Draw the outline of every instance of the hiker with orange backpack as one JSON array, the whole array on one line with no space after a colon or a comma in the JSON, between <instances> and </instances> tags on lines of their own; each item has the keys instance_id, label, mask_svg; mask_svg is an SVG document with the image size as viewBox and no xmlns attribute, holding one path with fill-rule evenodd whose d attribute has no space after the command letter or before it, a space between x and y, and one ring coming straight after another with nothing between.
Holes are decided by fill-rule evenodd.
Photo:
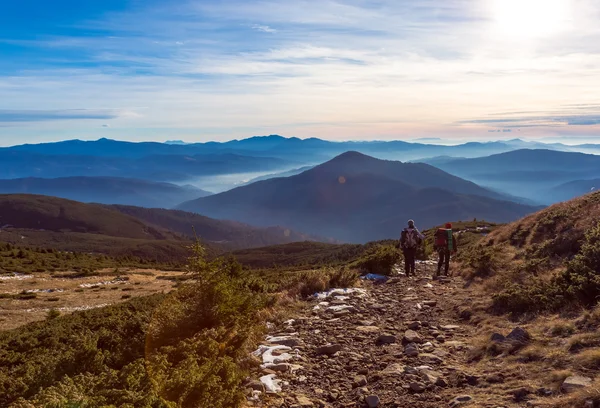
<instances>
[{"instance_id":1,"label":"hiker with orange backpack","mask_svg":"<svg viewBox=\"0 0 600 408\"><path fill-rule=\"evenodd\" d=\"M434 247L437 250L439 258L436 276L440 277L442 265L444 265L445 269L444 275L448 277L450 257L456 253L457 249L457 242L452 230L452 223L446 223L444 228L440 228L436 231Z\"/></svg>"},{"instance_id":2,"label":"hiker with orange backpack","mask_svg":"<svg viewBox=\"0 0 600 408\"><path fill-rule=\"evenodd\" d=\"M403 252L405 263L405 273L407 277L415 274L415 260L418 246L421 244L425 237L422 235L416 227L413 220L408 220L408 227L403 229L402 234L401 232L400 246Z\"/></svg>"}]
</instances>

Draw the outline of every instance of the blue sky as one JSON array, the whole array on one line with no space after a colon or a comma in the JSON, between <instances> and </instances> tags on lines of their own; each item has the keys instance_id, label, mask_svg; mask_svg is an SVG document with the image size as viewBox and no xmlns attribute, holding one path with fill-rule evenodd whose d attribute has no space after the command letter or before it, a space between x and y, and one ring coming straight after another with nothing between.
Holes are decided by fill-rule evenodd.
<instances>
[{"instance_id":1,"label":"blue sky","mask_svg":"<svg viewBox=\"0 0 600 408\"><path fill-rule=\"evenodd\" d=\"M317 0L205 1L23 0L3 3L0 15L0 145L76 138L85 139L110 138L132 140L155 140L180 139L188 141L223 140L267 134L334 139L407 139L429 137L456 139L495 139L502 137L600 137L600 6L596 0Z\"/></svg>"}]
</instances>

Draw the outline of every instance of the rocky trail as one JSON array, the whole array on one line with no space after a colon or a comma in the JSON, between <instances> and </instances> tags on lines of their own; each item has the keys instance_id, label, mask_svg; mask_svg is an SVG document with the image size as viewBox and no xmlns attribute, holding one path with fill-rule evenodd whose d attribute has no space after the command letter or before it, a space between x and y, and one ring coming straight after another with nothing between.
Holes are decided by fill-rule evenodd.
<instances>
[{"instance_id":1,"label":"rocky trail","mask_svg":"<svg viewBox=\"0 0 600 408\"><path fill-rule=\"evenodd\" d=\"M511 403L508 396L504 402L486 391L486 386L501 381L492 366L487 373L476 373L471 370L466 358L473 329L469 321L470 317L469 304L471 300L462 280L458 278L432 279L432 262L419 264L417 277L395 277L384 283L366 282L358 289L335 290L322 294L307 303L301 314L277 327L272 327L270 335L254 354L261 359L261 371L255 374L256 379L248 385L248 405L263 407L411 407L417 408L470 406L487 407L524 406Z\"/></svg>"}]
</instances>

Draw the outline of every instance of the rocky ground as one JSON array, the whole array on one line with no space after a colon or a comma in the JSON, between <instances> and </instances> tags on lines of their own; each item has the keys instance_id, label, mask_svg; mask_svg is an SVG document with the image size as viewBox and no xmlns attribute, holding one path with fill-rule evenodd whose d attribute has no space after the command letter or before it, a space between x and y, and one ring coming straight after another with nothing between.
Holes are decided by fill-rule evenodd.
<instances>
[{"instance_id":1,"label":"rocky ground","mask_svg":"<svg viewBox=\"0 0 600 408\"><path fill-rule=\"evenodd\" d=\"M411 407L418 408L467 406L480 407L509 407L544 406L543 398L551 398L552 391L535 384L528 377L527 372L516 366L507 366L502 359L476 366L468 361L481 320L472 318L473 295L460 278L431 279L432 263L421 263L416 277L395 277L384 283L364 282L358 290L340 290L327 293L306 303L297 317L271 329L270 335L254 355L261 360L262 368L254 374L254 380L247 384L248 406L263 407ZM526 345L531 339L526 330L513 326L506 337L496 333L491 341L513 348Z\"/></svg>"}]
</instances>

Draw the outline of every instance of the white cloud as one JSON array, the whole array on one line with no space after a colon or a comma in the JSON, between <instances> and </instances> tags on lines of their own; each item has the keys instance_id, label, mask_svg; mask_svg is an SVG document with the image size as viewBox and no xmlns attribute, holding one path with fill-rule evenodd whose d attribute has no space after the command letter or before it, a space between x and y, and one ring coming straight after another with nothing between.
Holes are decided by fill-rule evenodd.
<instances>
[{"instance_id":1,"label":"white cloud","mask_svg":"<svg viewBox=\"0 0 600 408\"><path fill-rule=\"evenodd\" d=\"M251 28L257 31L259 31L269 33L274 33L278 31L266 25L264 25L255 24L251 26Z\"/></svg>"},{"instance_id":2,"label":"white cloud","mask_svg":"<svg viewBox=\"0 0 600 408\"><path fill-rule=\"evenodd\" d=\"M68 69L56 64L0 78L0 109L72 109L84 106L107 110L117 104L126 107L111 122L111 132L142 133L164 139L162 132L181 132L181 137L241 137L263 132L339 138L355 138L442 135L486 135L489 125L473 121L497 112L530 110L563 114L563 106L575 103L600 103L600 32L593 20L600 8L594 0L573 0L578 6L572 27L555 36L520 39L498 36L485 1L450 0L314 1L305 0L237 2L192 2L184 9L148 9L120 13L85 25L115 33L108 37L41 38L29 46L56 50L81 50L81 67ZM590 126L563 126L560 131L590 132ZM74 119L64 126L82 126ZM0 136L11 133L3 126ZM539 132L559 132L553 127ZM48 131L59 126L51 124ZM277 35L262 34L277 31Z\"/></svg>"}]
</instances>

